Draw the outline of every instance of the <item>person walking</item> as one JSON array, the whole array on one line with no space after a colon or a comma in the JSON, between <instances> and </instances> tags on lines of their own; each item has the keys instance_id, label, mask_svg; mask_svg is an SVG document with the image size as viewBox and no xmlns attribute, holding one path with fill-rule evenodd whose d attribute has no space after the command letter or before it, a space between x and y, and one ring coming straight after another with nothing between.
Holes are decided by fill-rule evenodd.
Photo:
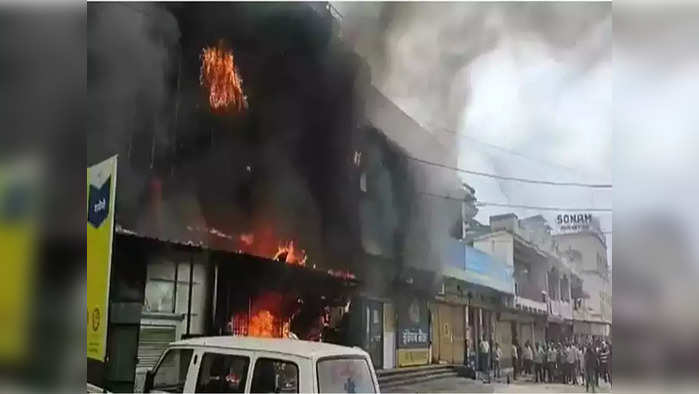
<instances>
[{"instance_id":1,"label":"person walking","mask_svg":"<svg viewBox=\"0 0 699 394\"><path fill-rule=\"evenodd\" d=\"M589 392L591 387L593 393L596 392L596 377L597 365L598 361L597 356L594 345L590 344L587 348L585 352L584 358L585 378L585 382L586 392Z\"/></svg>"}]
</instances>

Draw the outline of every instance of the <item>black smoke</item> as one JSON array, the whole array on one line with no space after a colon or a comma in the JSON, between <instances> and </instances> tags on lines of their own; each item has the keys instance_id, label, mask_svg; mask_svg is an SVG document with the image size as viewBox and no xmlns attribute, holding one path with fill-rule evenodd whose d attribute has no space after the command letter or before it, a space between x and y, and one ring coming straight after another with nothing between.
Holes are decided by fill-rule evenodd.
<instances>
[{"instance_id":1,"label":"black smoke","mask_svg":"<svg viewBox=\"0 0 699 394\"><path fill-rule=\"evenodd\" d=\"M255 233L257 243L293 240L311 255L311 259L331 266L341 260L345 269L355 254L359 236L356 220L356 171L352 164L353 151L358 147L361 117L357 103L357 86L367 79L362 60L338 41L333 20L308 4L172 4L148 7L138 4L91 4L89 8L88 43L90 109L88 158L91 164L113 153L120 153L117 218L121 226L164 239L195 240L203 235L186 230L188 226L220 230L234 239L207 239L217 247L236 250L239 233ZM199 83L200 56L202 48L221 43L233 51L250 107L241 114L212 114Z\"/></svg>"}]
</instances>

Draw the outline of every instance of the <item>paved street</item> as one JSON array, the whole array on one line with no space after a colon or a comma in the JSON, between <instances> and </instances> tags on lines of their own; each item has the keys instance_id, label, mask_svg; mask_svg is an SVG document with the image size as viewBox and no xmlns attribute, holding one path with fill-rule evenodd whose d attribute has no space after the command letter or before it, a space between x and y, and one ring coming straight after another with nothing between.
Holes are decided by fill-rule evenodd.
<instances>
[{"instance_id":1,"label":"paved street","mask_svg":"<svg viewBox=\"0 0 699 394\"><path fill-rule=\"evenodd\" d=\"M449 377L451 378L439 379L407 386L394 387L389 389L382 390L382 392L390 393L405 392L419 392L423 393L430 392L493 393L540 393L544 392L553 393L585 393L585 386L575 386L560 384L543 384L535 383L527 379L519 380L512 384L502 383L485 384L479 381L458 377ZM611 392L611 387L602 381L597 392Z\"/></svg>"}]
</instances>

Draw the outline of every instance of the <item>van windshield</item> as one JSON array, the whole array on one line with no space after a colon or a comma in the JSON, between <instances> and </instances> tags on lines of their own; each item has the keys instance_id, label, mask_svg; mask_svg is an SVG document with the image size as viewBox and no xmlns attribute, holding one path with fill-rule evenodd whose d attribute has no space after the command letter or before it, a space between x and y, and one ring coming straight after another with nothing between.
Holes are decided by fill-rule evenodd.
<instances>
[{"instance_id":1,"label":"van windshield","mask_svg":"<svg viewBox=\"0 0 699 394\"><path fill-rule=\"evenodd\" d=\"M322 359L317 362L318 384L320 393L374 393L375 389L368 363L364 358L348 358L330 358Z\"/></svg>"}]
</instances>

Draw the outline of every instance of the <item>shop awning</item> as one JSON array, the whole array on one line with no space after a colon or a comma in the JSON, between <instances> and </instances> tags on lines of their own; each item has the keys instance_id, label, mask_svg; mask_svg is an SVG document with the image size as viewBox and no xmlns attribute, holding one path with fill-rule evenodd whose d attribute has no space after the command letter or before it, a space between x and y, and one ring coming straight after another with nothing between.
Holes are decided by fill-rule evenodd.
<instances>
[{"instance_id":1,"label":"shop awning","mask_svg":"<svg viewBox=\"0 0 699 394\"><path fill-rule=\"evenodd\" d=\"M512 269L502 262L490 255L466 245L458 240L449 243L448 252L446 255L446 263L444 266L444 275L467 282L483 286L508 294L514 294L514 283L512 275Z\"/></svg>"}]
</instances>

